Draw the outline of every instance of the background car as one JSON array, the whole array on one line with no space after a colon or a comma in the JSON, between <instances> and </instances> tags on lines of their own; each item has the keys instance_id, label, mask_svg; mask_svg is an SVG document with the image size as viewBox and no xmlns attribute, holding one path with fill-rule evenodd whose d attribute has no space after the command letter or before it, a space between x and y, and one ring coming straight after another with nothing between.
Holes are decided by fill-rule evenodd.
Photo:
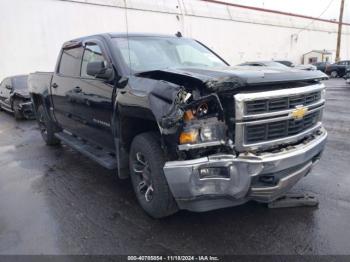
<instances>
[{"instance_id":1,"label":"background car","mask_svg":"<svg viewBox=\"0 0 350 262\"><path fill-rule=\"evenodd\" d=\"M297 65L296 66L293 62L286 60L275 60L275 62L280 63L288 67L291 67L296 69L305 70L317 70L316 66L310 64L306 65L301 65L303 64Z\"/></svg>"},{"instance_id":2,"label":"background car","mask_svg":"<svg viewBox=\"0 0 350 262\"><path fill-rule=\"evenodd\" d=\"M350 60L345 60L329 65L326 69L326 73L332 77L333 78L342 77L346 74L346 70L350 65Z\"/></svg>"},{"instance_id":3,"label":"background car","mask_svg":"<svg viewBox=\"0 0 350 262\"><path fill-rule=\"evenodd\" d=\"M316 66L317 70L319 70L323 72L326 72L327 67L332 64L328 62L318 62L313 65Z\"/></svg>"},{"instance_id":4,"label":"background car","mask_svg":"<svg viewBox=\"0 0 350 262\"><path fill-rule=\"evenodd\" d=\"M17 76L7 77L1 82L0 87L0 109L13 113L16 119L21 119L25 118L30 119L34 118L34 115L32 107L32 103L29 94L27 85L27 81L28 75L19 75Z\"/></svg>"}]
</instances>

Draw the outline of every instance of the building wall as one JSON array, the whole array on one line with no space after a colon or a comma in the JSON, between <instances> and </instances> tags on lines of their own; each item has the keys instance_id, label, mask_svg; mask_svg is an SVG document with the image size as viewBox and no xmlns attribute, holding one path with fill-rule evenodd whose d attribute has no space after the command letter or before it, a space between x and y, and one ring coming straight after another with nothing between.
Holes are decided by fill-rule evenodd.
<instances>
[{"instance_id":1,"label":"building wall","mask_svg":"<svg viewBox=\"0 0 350 262\"><path fill-rule=\"evenodd\" d=\"M315 62L327 62L332 61L332 55L330 54L324 54L317 52L309 52L303 56L303 64L307 64L309 63L308 61L313 58L317 58L317 61Z\"/></svg>"},{"instance_id":2,"label":"building wall","mask_svg":"<svg viewBox=\"0 0 350 262\"><path fill-rule=\"evenodd\" d=\"M26 73L37 71L52 71L61 45L64 41L81 36L105 32L124 32L128 28L130 32L152 32L168 34L174 34L180 30L185 36L195 38L203 42L222 56L231 64L235 64L250 60L289 59L297 63L301 63L303 54L315 49L321 50L325 49L334 51L336 43L337 24L252 10L230 6L209 3L198 0L126 0L127 6L125 10L125 0L0 0L0 46L1 50L0 69L0 78L10 75ZM350 26L344 26L341 55L342 59L350 59Z\"/></svg>"}]
</instances>

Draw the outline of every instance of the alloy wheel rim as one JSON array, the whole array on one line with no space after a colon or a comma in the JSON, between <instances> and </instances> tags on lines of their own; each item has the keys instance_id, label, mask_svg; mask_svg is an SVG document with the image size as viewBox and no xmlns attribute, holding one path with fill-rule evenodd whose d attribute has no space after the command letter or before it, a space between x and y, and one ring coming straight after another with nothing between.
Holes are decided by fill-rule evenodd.
<instances>
[{"instance_id":1,"label":"alloy wheel rim","mask_svg":"<svg viewBox=\"0 0 350 262\"><path fill-rule=\"evenodd\" d=\"M133 170L135 174L138 178L138 182L137 189L141 195L143 195L146 201L147 202L151 202L153 198L154 189L152 183L150 173L151 175L151 170L148 162L142 153L138 152L137 152L135 156L134 162L133 165Z\"/></svg>"}]
</instances>

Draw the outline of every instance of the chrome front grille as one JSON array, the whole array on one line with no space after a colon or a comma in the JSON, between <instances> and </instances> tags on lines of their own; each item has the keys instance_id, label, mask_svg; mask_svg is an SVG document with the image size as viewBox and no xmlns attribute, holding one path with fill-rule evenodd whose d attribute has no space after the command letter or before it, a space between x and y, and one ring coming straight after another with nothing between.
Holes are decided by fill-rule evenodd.
<instances>
[{"instance_id":1,"label":"chrome front grille","mask_svg":"<svg viewBox=\"0 0 350 262\"><path fill-rule=\"evenodd\" d=\"M245 114L253 114L273 112L278 111L292 109L298 105L302 105L306 106L318 102L321 98L321 91L316 91L318 92L314 92L306 94L296 95L288 97L283 97L271 99L264 99L260 100L248 101L245 104Z\"/></svg>"},{"instance_id":2,"label":"chrome front grille","mask_svg":"<svg viewBox=\"0 0 350 262\"><path fill-rule=\"evenodd\" d=\"M252 143L262 142L277 139L284 138L295 135L314 126L318 123L320 115L320 111L317 111L307 115L302 119L298 120L290 119L281 121L266 123L262 124L250 125L245 128L245 141L247 144Z\"/></svg>"},{"instance_id":3,"label":"chrome front grille","mask_svg":"<svg viewBox=\"0 0 350 262\"><path fill-rule=\"evenodd\" d=\"M243 93L235 95L235 113L236 117L235 140L235 144L238 151L242 151L253 150L275 146L281 144L293 142L304 137L317 129L321 126L322 111L324 107L325 99L325 86L322 84L309 85L311 86L253 93ZM300 109L303 111L301 116L296 115Z\"/></svg>"}]
</instances>

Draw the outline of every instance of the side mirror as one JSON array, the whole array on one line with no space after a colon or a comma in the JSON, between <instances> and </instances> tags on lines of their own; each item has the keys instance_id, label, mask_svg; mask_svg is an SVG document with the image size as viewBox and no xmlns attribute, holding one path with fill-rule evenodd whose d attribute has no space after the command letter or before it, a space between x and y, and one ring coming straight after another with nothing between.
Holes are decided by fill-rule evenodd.
<instances>
[{"instance_id":1,"label":"side mirror","mask_svg":"<svg viewBox=\"0 0 350 262\"><path fill-rule=\"evenodd\" d=\"M113 69L108 67L107 66L105 61L99 61L97 62L91 62L87 64L87 74L96 78L98 78L108 80L112 78L113 74Z\"/></svg>"},{"instance_id":2,"label":"side mirror","mask_svg":"<svg viewBox=\"0 0 350 262\"><path fill-rule=\"evenodd\" d=\"M6 85L5 88L9 90L12 90L12 87L10 85Z\"/></svg>"}]
</instances>

